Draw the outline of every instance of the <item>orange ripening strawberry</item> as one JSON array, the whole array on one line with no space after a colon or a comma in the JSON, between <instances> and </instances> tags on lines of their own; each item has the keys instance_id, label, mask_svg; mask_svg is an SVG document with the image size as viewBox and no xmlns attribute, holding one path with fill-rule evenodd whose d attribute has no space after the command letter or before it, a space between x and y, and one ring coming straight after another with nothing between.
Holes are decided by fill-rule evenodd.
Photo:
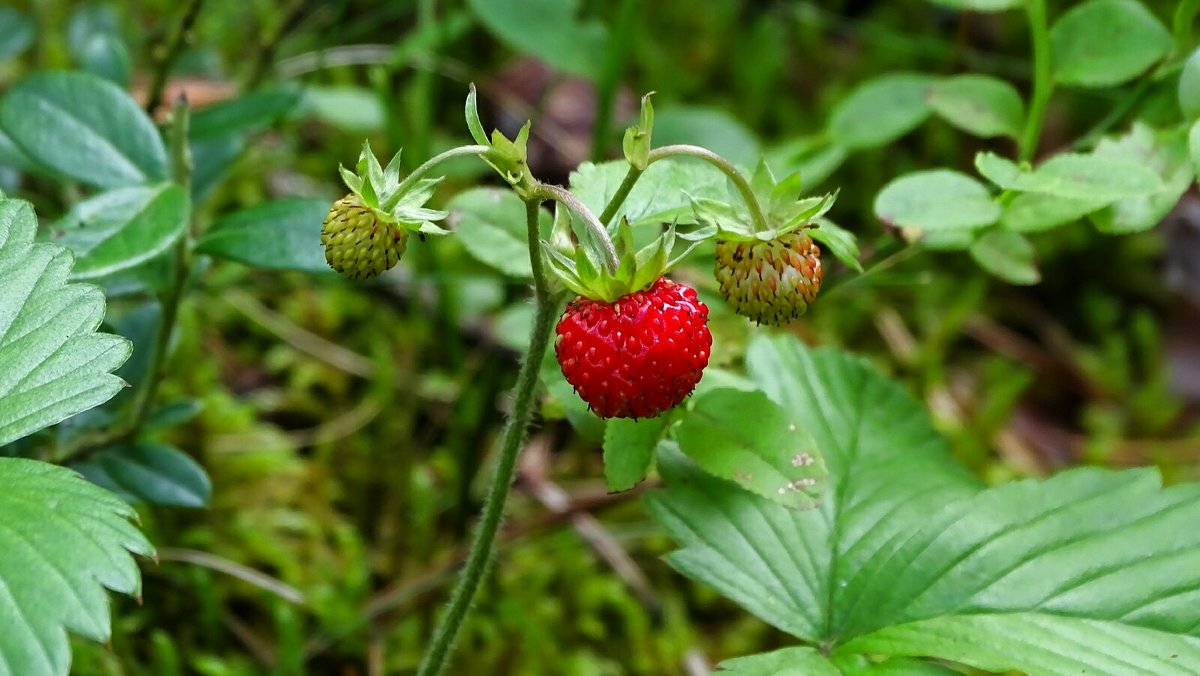
<instances>
[{"instance_id":1,"label":"orange ripening strawberry","mask_svg":"<svg viewBox=\"0 0 1200 676\"><path fill-rule=\"evenodd\" d=\"M580 297L569 305L557 325L556 354L564 376L590 408L600 417L645 418L654 417L683 401L696 387L709 360L712 338L707 326L708 307L698 300L694 289L664 278L657 280L647 289L622 296L611 302Z\"/></svg>"}]
</instances>

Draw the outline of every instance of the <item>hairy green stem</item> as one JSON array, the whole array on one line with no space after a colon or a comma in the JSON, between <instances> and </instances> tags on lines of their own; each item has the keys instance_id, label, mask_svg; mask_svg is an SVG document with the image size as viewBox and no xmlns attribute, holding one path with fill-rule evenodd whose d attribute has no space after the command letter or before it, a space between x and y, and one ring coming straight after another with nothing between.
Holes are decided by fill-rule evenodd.
<instances>
[{"instance_id":1,"label":"hairy green stem","mask_svg":"<svg viewBox=\"0 0 1200 676\"><path fill-rule=\"evenodd\" d=\"M582 218L585 224L600 244L603 249L606 265L609 272L615 272L619 264L619 258L614 245L603 223L594 215L590 209L568 190L559 186L547 184L538 184L530 193L541 200L551 200L556 201L568 207Z\"/></svg>"},{"instance_id":2,"label":"hairy green stem","mask_svg":"<svg viewBox=\"0 0 1200 676\"><path fill-rule=\"evenodd\" d=\"M469 145L452 148L433 157L415 169L401 181L398 188L400 192L410 189L417 181L430 172L438 165L446 161L461 157L474 155L478 156L489 151L488 146L478 145Z\"/></svg>"},{"instance_id":3,"label":"hairy green stem","mask_svg":"<svg viewBox=\"0 0 1200 676\"><path fill-rule=\"evenodd\" d=\"M418 676L438 676L444 668L457 634L468 612L474 597L487 572L495 539L502 519L504 508L515 472L519 452L532 416L534 394L539 368L545 354L554 322L556 305L548 289L541 253L539 226L540 198L526 200L527 230L534 286L535 318L528 349L522 361L517 381L515 399L504 434L497 467L483 509L479 525L459 581L452 594L449 606L437 625L432 642L418 670Z\"/></svg>"},{"instance_id":4,"label":"hairy green stem","mask_svg":"<svg viewBox=\"0 0 1200 676\"><path fill-rule=\"evenodd\" d=\"M606 225L610 222L618 209L624 202L634 186L640 178L644 171L631 164L627 173L616 191L606 206L603 212L598 218L600 222Z\"/></svg>"},{"instance_id":5,"label":"hairy green stem","mask_svg":"<svg viewBox=\"0 0 1200 676\"><path fill-rule=\"evenodd\" d=\"M177 29L171 38L170 42L162 47L159 60L155 63L152 82L149 88L145 110L152 114L161 104L170 69L181 50L187 36L195 22L204 3L204 0L192 0L187 6Z\"/></svg>"},{"instance_id":6,"label":"hairy green stem","mask_svg":"<svg viewBox=\"0 0 1200 676\"><path fill-rule=\"evenodd\" d=\"M756 232L766 231L769 227L761 206L749 182L735 166L715 152L698 146L686 145L668 145L650 151L648 162L652 164L656 161L670 157L683 156L701 159L721 170L733 183L748 208Z\"/></svg>"},{"instance_id":7,"label":"hairy green stem","mask_svg":"<svg viewBox=\"0 0 1200 676\"><path fill-rule=\"evenodd\" d=\"M1033 90L1026 123L1020 144L1020 159L1024 161L1032 160L1036 152L1040 137L1046 109L1054 87L1053 77L1051 69L1051 60L1045 0L1026 0L1026 10L1029 22L1034 61Z\"/></svg>"},{"instance_id":8,"label":"hairy green stem","mask_svg":"<svg viewBox=\"0 0 1200 676\"><path fill-rule=\"evenodd\" d=\"M172 277L169 286L161 298L162 312L154 342L152 346L144 383L136 395L132 405L129 425L123 432L122 437L135 437L149 416L158 388L172 333L178 318L179 307L185 292L191 267L192 234L189 225L181 235L174 248ZM192 163L188 141L189 110L186 98L180 95L172 109L169 133L169 144L173 180L187 192L189 188L192 169Z\"/></svg>"}]
</instances>

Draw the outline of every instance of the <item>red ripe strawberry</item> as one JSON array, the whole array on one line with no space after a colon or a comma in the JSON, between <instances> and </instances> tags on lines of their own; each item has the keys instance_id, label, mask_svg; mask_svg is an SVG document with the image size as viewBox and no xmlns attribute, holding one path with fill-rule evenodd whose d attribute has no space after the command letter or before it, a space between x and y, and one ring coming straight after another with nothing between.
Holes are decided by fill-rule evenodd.
<instances>
[{"instance_id":1,"label":"red ripe strawberry","mask_svg":"<svg viewBox=\"0 0 1200 676\"><path fill-rule=\"evenodd\" d=\"M578 394L599 417L647 418L656 416L679 403L693 391L709 361L712 338L707 326L708 307L698 300L694 289L660 277L649 288L624 295L611 302L580 297L569 305L557 325L556 355L564 376Z\"/></svg>"}]
</instances>

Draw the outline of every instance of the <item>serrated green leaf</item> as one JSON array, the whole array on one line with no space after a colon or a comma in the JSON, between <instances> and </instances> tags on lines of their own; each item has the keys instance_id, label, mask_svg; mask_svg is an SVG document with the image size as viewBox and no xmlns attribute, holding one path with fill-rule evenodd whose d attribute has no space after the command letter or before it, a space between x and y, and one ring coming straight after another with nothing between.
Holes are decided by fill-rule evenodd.
<instances>
[{"instance_id":1,"label":"serrated green leaf","mask_svg":"<svg viewBox=\"0 0 1200 676\"><path fill-rule=\"evenodd\" d=\"M56 243L72 250L76 256L73 279L88 280L110 275L133 268L163 253L182 236L190 217L190 200L183 188L172 183L165 183L154 187L128 187L105 192L77 204L61 219L51 227L50 236Z\"/></svg>"},{"instance_id":2,"label":"serrated green leaf","mask_svg":"<svg viewBox=\"0 0 1200 676\"><path fill-rule=\"evenodd\" d=\"M212 224L196 244L198 252L262 268L325 272L329 271L320 242L320 234L324 219L331 206L325 200L296 198L264 203L226 215Z\"/></svg>"},{"instance_id":3,"label":"serrated green leaf","mask_svg":"<svg viewBox=\"0 0 1200 676\"><path fill-rule=\"evenodd\" d=\"M1190 526L1200 519L1200 485L1182 485L1165 489L1156 470L1073 469L1048 480L1027 480L984 489L953 460L916 400L861 361L829 349L809 350L789 336L756 337L746 356L751 375L786 410L813 431L830 467L828 498L814 512L791 512L668 461L659 464L668 488L650 497L652 513L684 547L667 559L682 572L715 587L767 621L829 651L835 661L865 654L932 657L997 672L1015 670L1033 674L1101 673L1190 674L1200 670L1200 609L1194 598L1200 587L1200 532Z\"/></svg>"},{"instance_id":4,"label":"serrated green leaf","mask_svg":"<svg viewBox=\"0 0 1200 676\"><path fill-rule=\"evenodd\" d=\"M26 459L0 458L0 511L5 517L5 527L0 530L0 585L6 590L0 599L0 674L7 676L67 676L71 663L70 647L64 629L96 641L106 641L110 635L109 604L105 589L132 595L140 594L140 573L130 553L152 556L153 548L129 520L135 516L133 510L110 493L87 483L68 469Z\"/></svg>"},{"instance_id":5,"label":"serrated green leaf","mask_svg":"<svg viewBox=\"0 0 1200 676\"><path fill-rule=\"evenodd\" d=\"M939 80L931 85L928 98L929 105L936 113L958 128L979 137L1008 136L1016 139L1020 136L1024 119L1024 104L1018 91L1009 83L989 76L969 74Z\"/></svg>"},{"instance_id":6,"label":"serrated green leaf","mask_svg":"<svg viewBox=\"0 0 1200 676\"><path fill-rule=\"evenodd\" d=\"M771 625L814 643L838 634L840 601L846 590L838 586L842 576L908 533L914 524L894 518L898 511L930 512L975 494L979 482L954 461L944 440L935 433L921 405L898 385L883 378L863 361L832 349L809 351L790 336L770 336L760 333L750 342L746 356L750 376L800 428L811 432L830 472L825 497L814 511L793 511L660 455L659 468L668 488L648 496L648 508L682 547L666 560L683 574L710 585Z\"/></svg>"},{"instance_id":7,"label":"serrated green leaf","mask_svg":"<svg viewBox=\"0 0 1200 676\"><path fill-rule=\"evenodd\" d=\"M1031 674L1153 674L1157 676L1190 676L1200 669L1200 640L1116 623L1059 617L1052 613L1014 612L942 617L891 627L851 642L845 650L900 655L934 655L989 671L1004 672L1015 670Z\"/></svg>"},{"instance_id":8,"label":"serrated green leaf","mask_svg":"<svg viewBox=\"0 0 1200 676\"><path fill-rule=\"evenodd\" d=\"M459 240L471 256L509 276L524 278L532 275L529 257L525 204L512 191L492 188L474 188L459 193L448 202L447 207L451 212ZM553 224L551 215L544 210L539 213L541 232L548 237Z\"/></svg>"},{"instance_id":9,"label":"serrated green leaf","mask_svg":"<svg viewBox=\"0 0 1200 676\"><path fill-rule=\"evenodd\" d=\"M805 646L785 648L771 652L725 660L718 665L721 670L716 673L737 676L957 676L961 673L941 665L904 658L892 659L880 662L856 656L824 656L817 649Z\"/></svg>"},{"instance_id":10,"label":"serrated green leaf","mask_svg":"<svg viewBox=\"0 0 1200 676\"><path fill-rule=\"evenodd\" d=\"M983 227L998 221L1002 211L985 186L969 176L949 170L940 169L909 174L893 180L876 197L874 208L876 215L885 222L896 226L918 228L922 230L965 230Z\"/></svg>"},{"instance_id":11,"label":"serrated green leaf","mask_svg":"<svg viewBox=\"0 0 1200 676\"><path fill-rule=\"evenodd\" d=\"M927 100L929 88L935 80L928 75L909 73L897 73L882 76L861 84L846 96L832 111L828 126L830 133L839 146L853 150L882 146L910 132L922 123L932 112Z\"/></svg>"},{"instance_id":12,"label":"serrated green leaf","mask_svg":"<svg viewBox=\"0 0 1200 676\"><path fill-rule=\"evenodd\" d=\"M729 195L725 177L717 170L701 161L681 158L659 161L649 166L614 216L613 224L625 216L634 227L672 222L683 224L696 223L686 191L697 198L724 199ZM570 175L570 190L594 213L600 215L624 179L629 167L623 160L598 164L584 163Z\"/></svg>"},{"instance_id":13,"label":"serrated green leaf","mask_svg":"<svg viewBox=\"0 0 1200 676\"><path fill-rule=\"evenodd\" d=\"M211 483L203 468L190 457L177 449L163 444L142 442L134 444L124 444L110 447L97 453L87 461L73 464L73 468L94 483L123 496L128 496L132 501L178 507L197 508L206 506L211 496Z\"/></svg>"},{"instance_id":14,"label":"serrated green leaf","mask_svg":"<svg viewBox=\"0 0 1200 676\"><path fill-rule=\"evenodd\" d=\"M108 81L91 74L75 72L42 72L23 79L6 92L0 103L0 124L22 151L61 175L101 188L113 188L154 183L166 179L167 167L166 152L157 128L137 103L127 92Z\"/></svg>"},{"instance_id":15,"label":"serrated green leaf","mask_svg":"<svg viewBox=\"0 0 1200 676\"><path fill-rule=\"evenodd\" d=\"M562 71L591 78L598 77L604 60L598 56L606 53L608 48L608 29L600 22L593 19L579 19L579 0L470 0L467 4L486 29L496 37L511 47L536 57Z\"/></svg>"},{"instance_id":16,"label":"serrated green leaf","mask_svg":"<svg viewBox=\"0 0 1200 676\"><path fill-rule=\"evenodd\" d=\"M110 400L122 387L122 380L110 374L130 356L130 342L116 336L94 333L102 320L105 306L103 294L93 286L67 283L72 261L71 253L59 246L33 243L36 226L33 210L27 202L0 198L0 446Z\"/></svg>"},{"instance_id":17,"label":"serrated green leaf","mask_svg":"<svg viewBox=\"0 0 1200 676\"><path fill-rule=\"evenodd\" d=\"M792 509L809 509L816 505L825 488L826 469L819 450L812 438L791 416L761 392L745 392L737 390L715 390L697 398L673 433L680 450L706 472L735 483L764 498Z\"/></svg>"},{"instance_id":18,"label":"serrated green leaf","mask_svg":"<svg viewBox=\"0 0 1200 676\"><path fill-rule=\"evenodd\" d=\"M987 229L970 245L970 255L981 267L999 278L1014 284L1026 285L1035 284L1040 281L1040 274L1035 262L1035 250L1028 240L1017 232L998 224Z\"/></svg>"},{"instance_id":19,"label":"serrated green leaf","mask_svg":"<svg viewBox=\"0 0 1200 676\"><path fill-rule=\"evenodd\" d=\"M1090 0L1074 6L1055 21L1049 34L1055 79L1062 84L1090 87L1101 87L1117 85L1137 77L1169 52L1173 44L1171 34L1143 4L1134 0Z\"/></svg>"},{"instance_id":20,"label":"serrated green leaf","mask_svg":"<svg viewBox=\"0 0 1200 676\"><path fill-rule=\"evenodd\" d=\"M732 676L843 676L843 672L839 669L827 658L814 648L808 647L791 647L767 653L729 659L721 662L717 673Z\"/></svg>"},{"instance_id":21,"label":"serrated green leaf","mask_svg":"<svg viewBox=\"0 0 1200 676\"><path fill-rule=\"evenodd\" d=\"M614 418L606 422L603 446L605 475L608 491L613 492L628 490L643 480L648 472L656 447L671 420L671 415L667 413L654 418L635 419Z\"/></svg>"}]
</instances>

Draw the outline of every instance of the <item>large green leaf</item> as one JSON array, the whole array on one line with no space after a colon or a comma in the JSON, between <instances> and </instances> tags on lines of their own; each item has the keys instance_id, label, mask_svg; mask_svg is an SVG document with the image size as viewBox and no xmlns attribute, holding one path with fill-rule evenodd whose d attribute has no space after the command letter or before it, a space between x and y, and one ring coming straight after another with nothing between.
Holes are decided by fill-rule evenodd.
<instances>
[{"instance_id":1,"label":"large green leaf","mask_svg":"<svg viewBox=\"0 0 1200 676\"><path fill-rule=\"evenodd\" d=\"M886 223L902 227L911 227L929 231L950 230L968 230L990 225L998 220L1002 212L1000 205L993 199L986 187L971 177L951 170L939 169L912 173L895 179L886 185L877 196L874 206L875 214Z\"/></svg>"},{"instance_id":2,"label":"large green leaf","mask_svg":"<svg viewBox=\"0 0 1200 676\"><path fill-rule=\"evenodd\" d=\"M932 109L953 125L969 133L983 137L1007 135L1013 138L1019 138L1024 117L1024 104L1017 90L1010 83L988 76L973 74L967 74L944 79L936 82L930 87L928 101Z\"/></svg>"},{"instance_id":3,"label":"large green leaf","mask_svg":"<svg viewBox=\"0 0 1200 676\"><path fill-rule=\"evenodd\" d=\"M899 658L876 662L864 658L822 655L817 649L809 647L790 647L771 652L725 660L718 665L721 670L717 673L732 676L941 676L957 676L959 672L940 665L904 658Z\"/></svg>"},{"instance_id":4,"label":"large green leaf","mask_svg":"<svg viewBox=\"0 0 1200 676\"><path fill-rule=\"evenodd\" d=\"M192 141L257 132L269 127L294 109L301 98L301 90L293 86L276 86L248 93L231 100L220 102L199 110L190 118L189 135Z\"/></svg>"},{"instance_id":5,"label":"large green leaf","mask_svg":"<svg viewBox=\"0 0 1200 676\"><path fill-rule=\"evenodd\" d=\"M882 76L862 84L849 93L833 110L829 122L829 132L838 144L849 149L863 149L885 145L911 131L922 123L932 111L928 101L929 89L936 79L928 75L908 73L896 73Z\"/></svg>"},{"instance_id":6,"label":"large green leaf","mask_svg":"<svg viewBox=\"0 0 1200 676\"><path fill-rule=\"evenodd\" d=\"M76 279L91 279L109 275L135 267L163 253L182 236L190 215L190 202L187 194L179 185L164 183L154 187L128 187L105 192L79 203L50 229L50 235L56 243L71 249L77 255L72 277Z\"/></svg>"},{"instance_id":7,"label":"large green leaf","mask_svg":"<svg viewBox=\"0 0 1200 676\"><path fill-rule=\"evenodd\" d=\"M101 642L110 638L109 604L104 588L133 595L140 594L140 574L130 552L148 556L154 554L151 545L129 521L135 515L131 508L109 492L88 483L68 469L26 459L0 458L0 553L0 676L66 676L70 666L70 647L64 629Z\"/></svg>"},{"instance_id":8,"label":"large green leaf","mask_svg":"<svg viewBox=\"0 0 1200 676\"><path fill-rule=\"evenodd\" d=\"M793 512L713 480L668 455L661 464L668 488L651 498L652 512L684 546L668 558L679 571L712 585L770 623L812 643L831 646L836 657L858 654L938 657L994 671L1019 670L1032 674L1103 673L1193 674L1200 672L1200 532L1192 526L1200 519L1200 485L1162 489L1157 471L1144 469L1119 472L1090 468L1067 471L1047 481L1027 480L984 490L953 461L916 400L861 361L830 349L809 350L790 337L756 338L746 356L751 375L773 398L813 430L831 468L828 498L814 512Z\"/></svg>"},{"instance_id":9,"label":"large green leaf","mask_svg":"<svg viewBox=\"0 0 1200 676\"><path fill-rule=\"evenodd\" d=\"M588 77L598 77L607 50L608 32L603 23L593 20L582 20L577 17L580 0L469 0L468 5L488 31L513 48L534 56L563 71Z\"/></svg>"},{"instance_id":10,"label":"large green leaf","mask_svg":"<svg viewBox=\"0 0 1200 676\"><path fill-rule=\"evenodd\" d=\"M181 507L204 507L211 496L211 483L203 468L185 453L164 444L141 442L133 444L119 444L96 453L86 461L73 465L74 469L99 486L106 488L132 502L143 501L156 504Z\"/></svg>"},{"instance_id":11,"label":"large green leaf","mask_svg":"<svg viewBox=\"0 0 1200 676\"><path fill-rule=\"evenodd\" d=\"M734 389L717 389L697 397L692 408L674 431L680 450L704 470L779 504L795 509L807 509L814 506L825 487L826 469L818 449L806 430L797 424L790 413L782 409L761 392L746 392Z\"/></svg>"},{"instance_id":12,"label":"large green leaf","mask_svg":"<svg viewBox=\"0 0 1200 676\"><path fill-rule=\"evenodd\" d=\"M167 171L166 153L158 130L137 103L121 88L97 76L79 72L43 72L27 77L11 88L0 102L0 124L25 153L64 176L102 188L112 188L153 183L165 178Z\"/></svg>"},{"instance_id":13,"label":"large green leaf","mask_svg":"<svg viewBox=\"0 0 1200 676\"><path fill-rule=\"evenodd\" d=\"M1056 21L1049 32L1055 79L1064 84L1094 87L1112 86L1133 79L1167 54L1173 45L1170 33L1143 4L1134 0L1089 0L1073 7Z\"/></svg>"},{"instance_id":14,"label":"large green leaf","mask_svg":"<svg viewBox=\"0 0 1200 676\"><path fill-rule=\"evenodd\" d=\"M129 357L130 345L124 338L94 332L102 320L105 307L104 296L96 287L67 283L72 261L70 252L53 244L34 244L36 222L30 204L0 197L0 444L5 444L107 401L122 388L122 380L110 374Z\"/></svg>"},{"instance_id":15,"label":"large green leaf","mask_svg":"<svg viewBox=\"0 0 1200 676\"><path fill-rule=\"evenodd\" d=\"M330 208L330 202L318 199L301 199L297 198L264 203L236 212L217 221L207 230L197 245L197 251L263 268L276 269L289 269L320 272L329 270L320 241L320 233L323 221Z\"/></svg>"},{"instance_id":16,"label":"large green leaf","mask_svg":"<svg viewBox=\"0 0 1200 676\"><path fill-rule=\"evenodd\" d=\"M686 224L695 222L695 215L688 196L721 200L730 196L726 178L720 171L700 160L680 158L660 161L651 165L641 177L614 216L614 223L624 216L633 226L671 222ZM601 214L629 170L626 161L613 161L599 164L585 163L570 175L570 189L597 215Z\"/></svg>"}]
</instances>

